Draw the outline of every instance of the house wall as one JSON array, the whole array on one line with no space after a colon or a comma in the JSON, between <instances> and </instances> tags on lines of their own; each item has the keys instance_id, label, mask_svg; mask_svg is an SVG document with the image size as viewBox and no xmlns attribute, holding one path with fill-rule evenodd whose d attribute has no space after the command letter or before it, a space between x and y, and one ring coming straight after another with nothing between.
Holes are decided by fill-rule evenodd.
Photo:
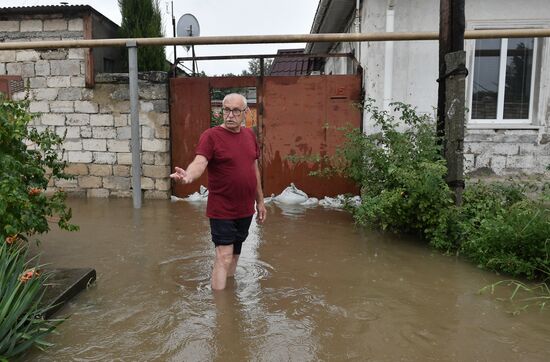
<instances>
[{"instance_id":1,"label":"house wall","mask_svg":"<svg viewBox=\"0 0 550 362\"><path fill-rule=\"evenodd\" d=\"M533 125L514 127L499 125L467 125L465 144L465 167L468 172L482 172L503 176L511 174L542 174L550 161L550 39L540 39L539 60L543 66L537 77L538 89L534 92L536 98ZM391 101L400 101L412 104L421 112L434 116L437 103L438 53L438 41L393 42L393 64L386 64L385 51L390 42L362 42L359 50L361 62L364 68L364 84L366 97L374 98L379 107L384 107L384 81L386 76L392 75L392 87L386 95L391 94ZM361 14L362 21L361 30L368 33L386 31L386 17L389 3L394 5L394 32L439 31L439 0L408 1L388 0L363 0ZM513 0L487 0L480 2L466 2L466 29L474 29L482 24L494 27L504 24L508 27L531 25L538 27L550 27L550 10L547 0L529 0L521 3ZM341 60L335 58L327 62L325 71L342 71L344 67ZM467 67L472 68L474 40L464 42L467 53ZM344 43L339 45L332 51L349 51L355 44ZM374 131L368 117L364 117L365 132ZM466 103L468 108L471 77L467 77ZM354 29L352 24L350 32Z\"/></svg>"},{"instance_id":2,"label":"house wall","mask_svg":"<svg viewBox=\"0 0 550 362\"><path fill-rule=\"evenodd\" d=\"M86 69L84 49L59 49L55 50L16 50L0 51L0 74L21 75L29 86L28 93L30 111L39 114L33 125L40 130L48 128L61 135L66 134L63 157L68 163L67 172L77 176L72 180L55 180L49 185L50 189L63 188L66 192L93 197L131 197L130 105L127 74L110 75L102 74L95 75L95 88L85 88L85 75ZM140 74L139 88L142 173L142 188L145 198L168 198L170 194L170 169L167 73ZM9 41L25 41L51 39L83 39L83 20L79 18L58 19L25 19L0 21L0 36ZM23 99L27 92L14 93L13 99Z\"/></svg>"},{"instance_id":3,"label":"house wall","mask_svg":"<svg viewBox=\"0 0 550 362\"><path fill-rule=\"evenodd\" d=\"M94 67L95 73L112 72L123 72L127 71L122 61L124 48L117 48L99 47L93 49ZM118 29L113 28L112 24L105 19L93 13L92 18L92 38L95 39L119 38ZM106 58L113 61L113 69L104 69L104 58Z\"/></svg>"}]
</instances>

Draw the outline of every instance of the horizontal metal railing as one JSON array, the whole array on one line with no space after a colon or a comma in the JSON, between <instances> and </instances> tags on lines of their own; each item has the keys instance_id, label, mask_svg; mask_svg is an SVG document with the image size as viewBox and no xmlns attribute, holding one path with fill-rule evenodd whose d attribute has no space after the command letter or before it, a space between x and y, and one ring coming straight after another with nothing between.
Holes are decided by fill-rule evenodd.
<instances>
[{"instance_id":1,"label":"horizontal metal railing","mask_svg":"<svg viewBox=\"0 0 550 362\"><path fill-rule=\"evenodd\" d=\"M309 34L256 35L226 36L212 36L163 38L143 38L127 39L123 38L111 39L54 40L40 41L4 42L0 43L0 50L33 49L71 48L118 47L126 47L128 41L135 41L137 46L166 45L217 45L240 44L324 42L363 42L386 41L417 41L438 40L439 32L382 32L380 33L343 33ZM550 28L539 28L535 29L510 29L488 30L473 30L465 32L464 39L511 38L534 37L550 37Z\"/></svg>"}]
</instances>

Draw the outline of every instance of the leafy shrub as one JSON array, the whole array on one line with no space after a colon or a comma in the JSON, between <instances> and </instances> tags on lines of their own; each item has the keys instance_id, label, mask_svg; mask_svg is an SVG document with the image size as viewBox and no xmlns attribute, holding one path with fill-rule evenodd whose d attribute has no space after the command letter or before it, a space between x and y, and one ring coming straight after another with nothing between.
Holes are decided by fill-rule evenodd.
<instances>
[{"instance_id":1,"label":"leafy shrub","mask_svg":"<svg viewBox=\"0 0 550 362\"><path fill-rule=\"evenodd\" d=\"M27 112L27 101L16 102L0 99L0 241L1 245L0 264L0 341L0 357L5 358L17 355L33 345L44 346L42 337L51 331L54 324L34 318L42 313L38 305L41 294L40 290L44 277L33 277L25 283L20 278L25 268L30 268L30 262L26 261L28 241L31 236L49 231L49 222L56 218L60 228L68 230L77 230L76 226L69 223L71 216L71 210L65 206L65 195L60 189L47 195L45 190L51 178L69 178L63 171L65 163L61 161L58 149L64 138L49 130L40 132L29 126L34 116Z\"/></svg>"},{"instance_id":2,"label":"leafy shrub","mask_svg":"<svg viewBox=\"0 0 550 362\"><path fill-rule=\"evenodd\" d=\"M360 185L362 204L354 210L355 220L360 224L376 225L384 229L407 231L416 231L429 238L437 233L445 215L440 212L452 206L452 195L444 180L447 169L445 162L441 157L433 123L428 116L417 114L411 106L401 103L393 103L394 111L398 114L398 118L378 109L371 99L363 105L380 131L373 134L365 134L356 129L347 133L347 141L337 154L348 162L341 169L344 174Z\"/></svg>"},{"instance_id":3,"label":"leafy shrub","mask_svg":"<svg viewBox=\"0 0 550 362\"><path fill-rule=\"evenodd\" d=\"M538 278L550 275L550 209L540 200L529 199L522 193L520 185L507 185L499 183L490 185L482 184L473 185L466 190L461 223L465 237L461 247L461 252L483 267L515 276L525 276L529 278Z\"/></svg>"},{"instance_id":4,"label":"leafy shrub","mask_svg":"<svg viewBox=\"0 0 550 362\"><path fill-rule=\"evenodd\" d=\"M411 106L400 103L391 104L398 118L376 108L370 99L363 105L380 131L372 134L364 134L358 130L348 130L346 143L338 151L336 157L329 161L333 171L348 177L361 186L361 205L351 208L356 222L362 225L370 225L401 232L418 232L433 246L441 250L462 254L482 267L516 276L525 276L529 278L542 278L550 276L550 213L544 193L538 201L528 199L525 193L527 188L517 183L508 184L500 183L467 185L463 197L463 204L460 208L454 205L451 191L444 180L447 170L445 162L442 158L433 122L426 116L418 115Z\"/></svg>"},{"instance_id":5,"label":"leafy shrub","mask_svg":"<svg viewBox=\"0 0 550 362\"><path fill-rule=\"evenodd\" d=\"M46 308L39 306L44 292L42 286L47 277L42 271L29 267L33 260L27 261L27 247L20 242L14 241L14 246L3 242L0 246L0 294L0 360L6 360L21 354L33 345L42 348L51 345L44 340L45 336L52 332L61 320L42 320L42 315L46 312Z\"/></svg>"},{"instance_id":6,"label":"leafy shrub","mask_svg":"<svg viewBox=\"0 0 550 362\"><path fill-rule=\"evenodd\" d=\"M34 116L27 112L27 102L15 102L0 100L0 170L1 174L0 183L0 236L2 240L9 236L18 235L25 240L27 235L39 234L49 231L48 219L55 216L59 218L58 224L61 228L75 231L76 227L68 222L71 217L71 210L64 205L66 196L64 192L58 190L48 197L44 192L51 178L71 178L63 172L66 163L59 160L58 147L63 142L63 137L59 136L49 129L39 133L36 129L27 127Z\"/></svg>"}]
</instances>

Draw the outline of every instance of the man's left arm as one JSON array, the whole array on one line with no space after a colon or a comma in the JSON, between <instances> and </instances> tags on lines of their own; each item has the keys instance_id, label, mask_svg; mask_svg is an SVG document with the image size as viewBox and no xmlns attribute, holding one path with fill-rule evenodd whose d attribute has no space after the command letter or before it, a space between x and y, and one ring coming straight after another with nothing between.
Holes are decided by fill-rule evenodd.
<instances>
[{"instance_id":1,"label":"man's left arm","mask_svg":"<svg viewBox=\"0 0 550 362\"><path fill-rule=\"evenodd\" d=\"M255 163L255 170L257 183L256 198L257 220L258 218L259 223L263 223L265 221L266 217L266 210L264 202L263 192L261 182L260 170L259 169L258 160L256 160Z\"/></svg>"}]
</instances>

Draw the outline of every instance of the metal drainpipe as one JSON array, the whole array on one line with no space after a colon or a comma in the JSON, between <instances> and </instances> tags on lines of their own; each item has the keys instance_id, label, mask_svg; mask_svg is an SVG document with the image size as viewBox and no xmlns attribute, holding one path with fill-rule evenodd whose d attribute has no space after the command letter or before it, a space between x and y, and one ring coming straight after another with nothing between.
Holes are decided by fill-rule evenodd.
<instances>
[{"instance_id":1,"label":"metal drainpipe","mask_svg":"<svg viewBox=\"0 0 550 362\"><path fill-rule=\"evenodd\" d=\"M139 106L138 79L137 46L136 40L132 40L125 43L128 50L129 76L130 113L131 115L131 142L132 164L132 173L133 205L135 209L141 208L142 199L141 190L141 165L140 154L141 150L140 143Z\"/></svg>"},{"instance_id":2,"label":"metal drainpipe","mask_svg":"<svg viewBox=\"0 0 550 362\"><path fill-rule=\"evenodd\" d=\"M389 41L385 43L384 79L384 85L383 108L386 111L390 111L390 104L392 100L393 74L393 65L394 45L394 41ZM388 3L388 7L386 13L386 32L394 32L394 1L390 0Z\"/></svg>"},{"instance_id":3,"label":"metal drainpipe","mask_svg":"<svg viewBox=\"0 0 550 362\"><path fill-rule=\"evenodd\" d=\"M361 34L361 13L360 15L361 7L361 0L356 0L356 7L355 12L356 10L356 15L355 22L356 20L355 28L355 32L359 34L360 32ZM357 49L356 56L357 61L361 64L361 42L357 42L356 49Z\"/></svg>"}]
</instances>

